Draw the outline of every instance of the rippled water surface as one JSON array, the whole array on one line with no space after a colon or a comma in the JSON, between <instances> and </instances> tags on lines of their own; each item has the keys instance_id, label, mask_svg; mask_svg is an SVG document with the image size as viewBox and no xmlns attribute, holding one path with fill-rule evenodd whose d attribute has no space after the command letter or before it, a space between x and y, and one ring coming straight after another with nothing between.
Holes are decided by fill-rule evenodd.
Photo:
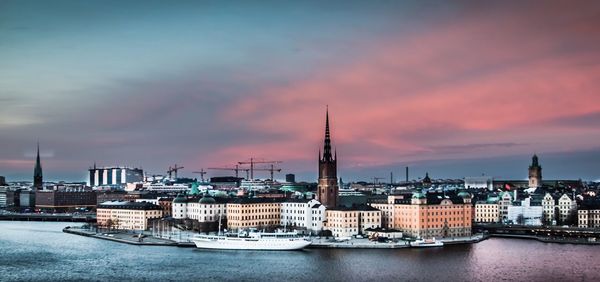
<instances>
[{"instance_id":1,"label":"rippled water surface","mask_svg":"<svg viewBox=\"0 0 600 282\"><path fill-rule=\"evenodd\" d=\"M135 246L62 233L61 229L69 223L16 222L0 221L0 281L198 281L202 280L273 281L600 281L600 246L566 245L543 243L529 240L509 239L490 239L474 245L448 246L430 249L367 250L312 250L285 252L214 251L170 247Z\"/></svg>"}]
</instances>

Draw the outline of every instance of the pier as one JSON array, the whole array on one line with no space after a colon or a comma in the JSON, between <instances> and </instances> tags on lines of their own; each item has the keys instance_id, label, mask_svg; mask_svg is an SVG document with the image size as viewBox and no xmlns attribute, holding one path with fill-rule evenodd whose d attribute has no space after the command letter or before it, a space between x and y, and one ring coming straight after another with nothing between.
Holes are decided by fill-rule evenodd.
<instances>
[{"instance_id":1,"label":"pier","mask_svg":"<svg viewBox=\"0 0 600 282\"><path fill-rule=\"evenodd\" d=\"M11 213L9 214L0 214L0 220L9 221L41 221L64 222L84 222L89 223L96 222L96 215L84 215L62 214L44 214L28 213L24 214L16 213Z\"/></svg>"}]
</instances>

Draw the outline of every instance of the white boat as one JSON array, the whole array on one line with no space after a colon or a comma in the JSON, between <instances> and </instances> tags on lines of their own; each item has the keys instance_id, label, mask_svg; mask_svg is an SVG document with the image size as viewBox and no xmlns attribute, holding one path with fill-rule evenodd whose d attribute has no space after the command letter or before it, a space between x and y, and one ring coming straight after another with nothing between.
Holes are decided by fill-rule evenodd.
<instances>
[{"instance_id":1,"label":"white boat","mask_svg":"<svg viewBox=\"0 0 600 282\"><path fill-rule=\"evenodd\" d=\"M437 240L434 238L430 239L420 239L410 243L411 247L425 248L426 247L441 247L445 244L441 241Z\"/></svg>"},{"instance_id":2,"label":"white boat","mask_svg":"<svg viewBox=\"0 0 600 282\"><path fill-rule=\"evenodd\" d=\"M299 237L296 232L279 232L275 233L251 232L246 235L244 234L239 234L236 236L212 235L196 235L192 240L195 244L197 248L206 249L241 250L299 250L304 248L311 244L311 242Z\"/></svg>"}]
</instances>

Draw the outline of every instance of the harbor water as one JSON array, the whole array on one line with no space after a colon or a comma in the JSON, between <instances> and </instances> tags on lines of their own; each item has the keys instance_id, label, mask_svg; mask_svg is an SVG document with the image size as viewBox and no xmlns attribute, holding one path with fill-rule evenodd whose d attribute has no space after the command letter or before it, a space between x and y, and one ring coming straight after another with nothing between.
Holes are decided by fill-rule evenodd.
<instances>
[{"instance_id":1,"label":"harbor water","mask_svg":"<svg viewBox=\"0 0 600 282\"><path fill-rule=\"evenodd\" d=\"M376 250L354 249L311 249L300 251L269 252L265 251L221 251L159 246L137 246L63 233L61 229L74 223L26 222L0 221L0 281L227 281L600 281L600 272L596 264L600 259L600 246L543 243L533 240L494 238L475 244L445 246L441 248L417 249L388 249Z\"/></svg>"}]
</instances>

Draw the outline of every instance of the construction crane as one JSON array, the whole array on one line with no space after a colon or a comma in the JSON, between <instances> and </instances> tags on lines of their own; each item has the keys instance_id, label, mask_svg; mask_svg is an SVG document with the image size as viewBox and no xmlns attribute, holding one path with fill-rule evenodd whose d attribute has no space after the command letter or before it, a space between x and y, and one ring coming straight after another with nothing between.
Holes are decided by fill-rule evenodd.
<instances>
[{"instance_id":1,"label":"construction crane","mask_svg":"<svg viewBox=\"0 0 600 282\"><path fill-rule=\"evenodd\" d=\"M256 161L252 158L250 158L250 161L238 162L239 165L248 164L250 164L250 178L253 179L254 179L254 175L253 175L255 168L254 170L254 165L257 164L274 164L283 163L280 161ZM273 175L273 173L270 174Z\"/></svg>"},{"instance_id":2,"label":"construction crane","mask_svg":"<svg viewBox=\"0 0 600 282\"><path fill-rule=\"evenodd\" d=\"M171 179L177 179L177 175L178 171L184 168L183 166L179 167L177 166L179 165L175 164L174 167L169 166L169 168L167 172L169 176L170 180ZM173 178L173 173L175 177Z\"/></svg>"},{"instance_id":3,"label":"construction crane","mask_svg":"<svg viewBox=\"0 0 600 282\"><path fill-rule=\"evenodd\" d=\"M203 182L205 181L204 176L204 175L208 173L205 171L204 170L204 169L199 170L201 171L195 171L191 173L193 173L200 174L201 176L201 181Z\"/></svg>"},{"instance_id":4,"label":"construction crane","mask_svg":"<svg viewBox=\"0 0 600 282\"><path fill-rule=\"evenodd\" d=\"M380 177L373 177L374 183L374 187L378 184L379 180L382 180L386 178Z\"/></svg>"},{"instance_id":5,"label":"construction crane","mask_svg":"<svg viewBox=\"0 0 600 282\"><path fill-rule=\"evenodd\" d=\"M237 166L239 165L235 165L235 168L223 167L216 167L208 168L206 169L213 170L226 170L235 171L235 174L236 178L239 178L239 171L246 171L247 176L245 177L248 178L248 175L249 169L241 169Z\"/></svg>"}]
</instances>

